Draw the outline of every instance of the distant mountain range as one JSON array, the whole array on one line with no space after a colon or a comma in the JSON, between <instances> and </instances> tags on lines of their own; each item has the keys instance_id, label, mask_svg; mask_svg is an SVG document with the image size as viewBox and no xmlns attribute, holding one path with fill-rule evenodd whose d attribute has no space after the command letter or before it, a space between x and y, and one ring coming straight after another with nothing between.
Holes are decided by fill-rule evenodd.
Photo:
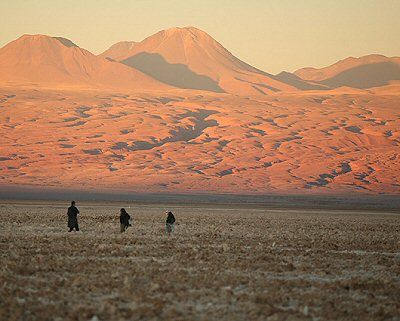
<instances>
[{"instance_id":1,"label":"distant mountain range","mask_svg":"<svg viewBox=\"0 0 400 321\"><path fill-rule=\"evenodd\" d=\"M165 29L139 42L127 41L117 43L101 54L97 56L79 47L69 40L64 38L41 35L24 35L0 49L0 82L10 84L27 84L32 85L113 88L140 90L172 90L176 88L191 89L240 95L267 95L271 93L285 91L290 92L308 90L326 90L344 87L363 89L386 86L400 81L400 58L396 57L389 58L381 55L371 55L359 58L347 58L326 68L302 68L293 73L283 72L277 75L273 75L251 66L236 57L205 32L193 27Z\"/></svg>"},{"instance_id":2,"label":"distant mountain range","mask_svg":"<svg viewBox=\"0 0 400 321\"><path fill-rule=\"evenodd\" d=\"M158 80L173 86L181 88L200 89L246 95L257 94L267 94L273 92L298 89L294 86L277 79L272 75L255 68L237 58L205 32L193 27L185 28L174 28L161 31L149 37L138 43L129 43L129 47L121 43L116 44L100 55L103 57L107 57L137 69Z\"/></svg>"},{"instance_id":3,"label":"distant mountain range","mask_svg":"<svg viewBox=\"0 0 400 321\"><path fill-rule=\"evenodd\" d=\"M61 85L79 87L133 88L138 86L150 89L168 89L168 86L159 82L135 69L131 68L119 63L110 61L96 56L88 51L77 46L71 41L64 38L41 35L24 35L0 49L0 82L38 84L49 86L57 86Z\"/></svg>"},{"instance_id":4,"label":"distant mountain range","mask_svg":"<svg viewBox=\"0 0 400 321\"><path fill-rule=\"evenodd\" d=\"M336 88L344 86L355 88L364 89L374 87L379 87L389 85L391 81L396 81L400 80L400 57L393 57L389 58L382 55L369 55L358 58L350 57L324 68L319 69L313 68L304 68L297 70L294 74L303 80L312 81L325 85L331 88Z\"/></svg>"}]
</instances>

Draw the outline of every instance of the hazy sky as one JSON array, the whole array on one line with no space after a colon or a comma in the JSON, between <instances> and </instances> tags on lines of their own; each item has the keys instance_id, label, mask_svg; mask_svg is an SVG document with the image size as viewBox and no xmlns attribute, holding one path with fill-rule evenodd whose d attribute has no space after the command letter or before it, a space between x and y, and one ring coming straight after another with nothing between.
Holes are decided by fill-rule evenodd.
<instances>
[{"instance_id":1,"label":"hazy sky","mask_svg":"<svg viewBox=\"0 0 400 321\"><path fill-rule=\"evenodd\" d=\"M32 0L0 0L0 47L23 34L34 34L38 33L69 38L78 45L95 53L100 53L114 43L123 40L133 40L138 41L160 30L176 26L195 26L207 32L239 58L263 70L274 73L284 70L291 71L301 67L310 66L322 67L348 56L358 56L373 53L379 53L391 56L400 56L400 0L154 0Z\"/></svg>"}]
</instances>

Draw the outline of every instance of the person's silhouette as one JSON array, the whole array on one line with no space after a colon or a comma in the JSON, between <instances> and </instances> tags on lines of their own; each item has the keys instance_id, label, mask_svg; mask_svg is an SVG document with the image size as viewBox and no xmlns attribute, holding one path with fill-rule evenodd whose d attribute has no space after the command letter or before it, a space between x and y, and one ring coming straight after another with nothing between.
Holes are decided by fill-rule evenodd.
<instances>
[{"instance_id":1,"label":"person's silhouette","mask_svg":"<svg viewBox=\"0 0 400 321\"><path fill-rule=\"evenodd\" d=\"M166 211L166 217L167 215L166 224L166 231L168 235L169 236L174 233L174 227L175 221L176 221L174 216L172 212L168 211Z\"/></svg>"},{"instance_id":2,"label":"person's silhouette","mask_svg":"<svg viewBox=\"0 0 400 321\"><path fill-rule=\"evenodd\" d=\"M130 221L131 217L130 216L123 207L122 209L121 207L120 214L120 229L121 233L125 232L130 225L131 227Z\"/></svg>"},{"instance_id":3,"label":"person's silhouette","mask_svg":"<svg viewBox=\"0 0 400 321\"><path fill-rule=\"evenodd\" d=\"M69 232L70 232L74 229L77 231L79 231L78 221L77 216L79 213L79 211L75 205L75 201L73 201L72 200L71 205L68 209L68 222Z\"/></svg>"}]
</instances>

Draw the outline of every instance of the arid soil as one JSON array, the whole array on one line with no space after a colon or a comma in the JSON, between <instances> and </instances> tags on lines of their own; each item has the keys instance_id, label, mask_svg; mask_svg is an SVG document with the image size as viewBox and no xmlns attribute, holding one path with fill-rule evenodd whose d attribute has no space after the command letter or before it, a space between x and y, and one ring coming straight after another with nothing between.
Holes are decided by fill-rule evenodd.
<instances>
[{"instance_id":1,"label":"arid soil","mask_svg":"<svg viewBox=\"0 0 400 321\"><path fill-rule=\"evenodd\" d=\"M400 132L399 95L347 92L316 92L247 97L182 90L160 93L121 93L102 91L74 91L3 87L0 92L0 185L92 190L169 193L234 193L238 194L295 193L345 193L350 192L400 194Z\"/></svg>"},{"instance_id":2,"label":"arid soil","mask_svg":"<svg viewBox=\"0 0 400 321\"><path fill-rule=\"evenodd\" d=\"M0 320L236 320L400 320L400 216L392 213L321 210L277 210L227 206L159 205L95 204L77 204L81 211L80 232L66 232L66 203L54 203L30 205L26 203L8 204L3 202L0 206ZM119 233L118 210L123 205L134 218L134 226L124 234ZM169 239L164 232L164 212L168 208L176 214L177 222L175 235Z\"/></svg>"}]
</instances>

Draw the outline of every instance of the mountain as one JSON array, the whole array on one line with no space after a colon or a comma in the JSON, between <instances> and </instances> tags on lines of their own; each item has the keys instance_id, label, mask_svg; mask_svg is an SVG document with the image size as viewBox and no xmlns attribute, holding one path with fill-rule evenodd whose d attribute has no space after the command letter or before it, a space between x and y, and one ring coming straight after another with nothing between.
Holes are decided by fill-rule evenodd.
<instances>
[{"instance_id":1,"label":"mountain","mask_svg":"<svg viewBox=\"0 0 400 321\"><path fill-rule=\"evenodd\" d=\"M110 58L113 60L118 61L124 59L125 57L126 52L129 52L137 43L138 42L130 41L122 41L113 45L108 49L98 56L101 57L106 58Z\"/></svg>"},{"instance_id":2,"label":"mountain","mask_svg":"<svg viewBox=\"0 0 400 321\"><path fill-rule=\"evenodd\" d=\"M369 55L358 58L351 57L347 58L327 67L319 69L313 68L303 68L294 72L295 75L304 80L311 81L334 88L345 86L362 89L389 85L393 81L400 80L400 57L391 57L391 58L381 55Z\"/></svg>"},{"instance_id":3,"label":"mountain","mask_svg":"<svg viewBox=\"0 0 400 321\"><path fill-rule=\"evenodd\" d=\"M193 27L185 27L183 28L173 28L161 31L133 45L127 45L119 43L113 46L101 55L123 63L139 70L162 82L181 88L205 89L217 92L225 92L242 95L265 94L281 91L294 91L299 90L294 86L283 82L274 78L274 76L251 66L237 58L209 35L205 32ZM304 83L302 79L298 80Z\"/></svg>"},{"instance_id":4,"label":"mountain","mask_svg":"<svg viewBox=\"0 0 400 321\"><path fill-rule=\"evenodd\" d=\"M66 85L71 86L119 88L139 89L166 89L170 88L136 70L119 63L110 61L94 55L88 51L79 47L71 41L67 39L59 37L52 37L44 35L24 35L0 49L0 82L17 83L43 84L47 86L55 86Z\"/></svg>"},{"instance_id":5,"label":"mountain","mask_svg":"<svg viewBox=\"0 0 400 321\"><path fill-rule=\"evenodd\" d=\"M400 57L391 58L381 55L370 55L358 58L349 57L325 68L302 68L293 73L284 72L274 75L262 71L240 60L205 32L193 27L165 29L139 42L123 41L115 44L100 55L96 56L65 38L40 35L24 35L0 49L0 83L42 85L53 87L65 86L140 90L166 90L174 88L195 89L221 93L229 93L237 95L264 95L281 91L292 92L300 90L324 90L342 87L361 89L394 85L389 91L396 91L400 82Z\"/></svg>"}]
</instances>

